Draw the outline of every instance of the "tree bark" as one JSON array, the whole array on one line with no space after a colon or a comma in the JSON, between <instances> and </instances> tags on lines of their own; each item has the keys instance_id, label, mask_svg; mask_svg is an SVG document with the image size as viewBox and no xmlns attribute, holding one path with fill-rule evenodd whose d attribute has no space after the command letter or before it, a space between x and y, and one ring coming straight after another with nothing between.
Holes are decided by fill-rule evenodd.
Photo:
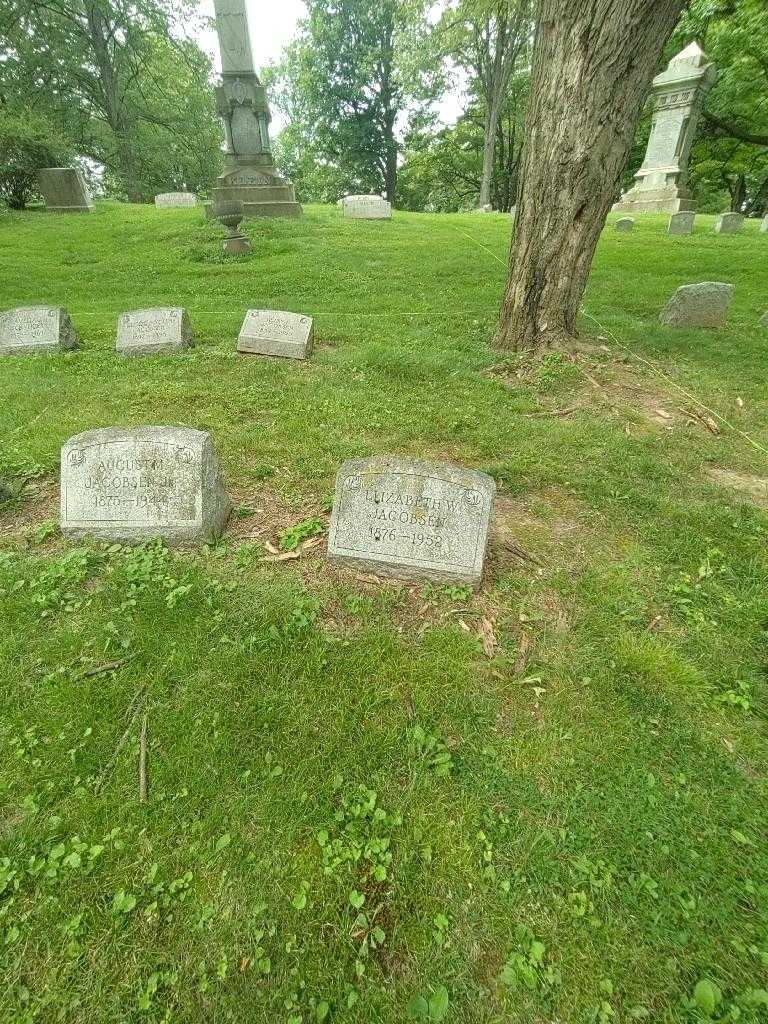
<instances>
[{"instance_id":1,"label":"tree bark","mask_svg":"<svg viewBox=\"0 0 768 1024\"><path fill-rule=\"evenodd\" d=\"M509 259L509 272L495 345L506 350L535 350L571 339L576 334L576 318L599 237L632 144L634 129L666 41L674 27L685 0L539 0L530 96L517 198L516 228Z\"/></svg>"},{"instance_id":2,"label":"tree bark","mask_svg":"<svg viewBox=\"0 0 768 1024\"><path fill-rule=\"evenodd\" d=\"M111 55L109 42L110 32L102 10L96 0L87 0L85 7L88 33L98 71L101 104L107 121L115 136L117 165L129 202L140 204L142 197L138 182L138 164L137 155L131 137L131 130L126 113L117 69Z\"/></svg>"},{"instance_id":3,"label":"tree bark","mask_svg":"<svg viewBox=\"0 0 768 1024\"><path fill-rule=\"evenodd\" d=\"M491 186L493 173L496 141L496 132L500 113L499 106L494 97L493 105L488 104L485 120L485 129L483 151L483 164L478 204L481 209L491 202Z\"/></svg>"}]
</instances>

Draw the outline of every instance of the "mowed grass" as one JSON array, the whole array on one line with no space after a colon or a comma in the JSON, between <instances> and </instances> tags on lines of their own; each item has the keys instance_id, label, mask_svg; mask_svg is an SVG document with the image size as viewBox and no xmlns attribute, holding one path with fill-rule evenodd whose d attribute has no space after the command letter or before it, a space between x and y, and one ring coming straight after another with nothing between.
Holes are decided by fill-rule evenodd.
<instances>
[{"instance_id":1,"label":"mowed grass","mask_svg":"<svg viewBox=\"0 0 768 1024\"><path fill-rule=\"evenodd\" d=\"M768 907L766 685L768 438L768 331L757 324L768 305L768 240L751 221L739 237L716 236L703 216L692 238L668 238L663 217L640 219L632 235L605 229L586 297L582 349L526 366L490 348L511 232L506 216L395 215L391 222L346 222L335 208L309 207L300 221L248 222L253 254L229 261L220 254L221 230L196 212L101 204L90 217L6 213L0 219L0 305L65 304L83 338L80 352L0 360L0 469L7 497L0 507L0 800L0 1020L4 1022L402 1022L413 1019L474 1023L768 1020ZM345 458L379 453L449 459L493 474L498 486L496 519L483 590L373 582L326 565L322 543L301 543L296 560L270 561L268 546L290 545L293 526L324 530L335 472ZM67 543L55 531L59 447L68 436L98 426L178 423L211 431L238 510L220 544L198 552ZM113 353L118 313L155 304L187 306L198 343L188 355L126 360ZM235 342L246 308L290 309L315 316L316 352L307 363L236 356ZM657 313L676 286L708 279L737 286L727 328L718 332L665 330ZM148 802L138 800L139 735L146 715Z\"/></svg>"}]
</instances>

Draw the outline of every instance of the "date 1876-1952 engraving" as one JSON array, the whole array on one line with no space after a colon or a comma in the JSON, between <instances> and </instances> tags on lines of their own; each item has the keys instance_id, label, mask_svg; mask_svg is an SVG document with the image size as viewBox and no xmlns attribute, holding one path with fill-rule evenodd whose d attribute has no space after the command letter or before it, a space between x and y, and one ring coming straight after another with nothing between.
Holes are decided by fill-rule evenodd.
<instances>
[{"instance_id":1,"label":"date 1876-1952 engraving","mask_svg":"<svg viewBox=\"0 0 768 1024\"><path fill-rule=\"evenodd\" d=\"M329 555L336 560L355 564L369 571L406 578L457 579L476 584L480 580L495 486L489 477L457 466L425 463L415 460L378 458L369 460L351 460L342 467L337 483L329 543Z\"/></svg>"}]
</instances>

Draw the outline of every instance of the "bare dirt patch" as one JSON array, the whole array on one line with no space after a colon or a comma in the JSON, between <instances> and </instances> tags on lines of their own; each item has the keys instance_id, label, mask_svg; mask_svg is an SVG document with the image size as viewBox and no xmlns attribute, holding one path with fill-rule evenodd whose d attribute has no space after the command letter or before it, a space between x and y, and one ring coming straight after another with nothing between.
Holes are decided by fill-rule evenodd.
<instances>
[{"instance_id":1,"label":"bare dirt patch","mask_svg":"<svg viewBox=\"0 0 768 1024\"><path fill-rule=\"evenodd\" d=\"M0 536L4 539L24 539L29 533L42 524L51 520L59 520L59 498L58 481L53 477L39 477L25 482L19 494L0 507Z\"/></svg>"},{"instance_id":2,"label":"bare dirt patch","mask_svg":"<svg viewBox=\"0 0 768 1024\"><path fill-rule=\"evenodd\" d=\"M721 467L711 467L706 470L706 474L712 481L720 486L736 491L748 498L752 502L762 508L768 508L768 478L763 478Z\"/></svg>"}]
</instances>

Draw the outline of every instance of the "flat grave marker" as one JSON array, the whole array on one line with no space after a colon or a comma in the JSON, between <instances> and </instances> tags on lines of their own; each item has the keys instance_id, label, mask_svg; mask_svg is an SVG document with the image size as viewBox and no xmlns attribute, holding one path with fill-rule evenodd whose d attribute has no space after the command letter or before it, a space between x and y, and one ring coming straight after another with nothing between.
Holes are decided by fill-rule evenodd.
<instances>
[{"instance_id":1,"label":"flat grave marker","mask_svg":"<svg viewBox=\"0 0 768 1024\"><path fill-rule=\"evenodd\" d=\"M161 538L171 543L212 542L220 535L229 516L231 504L224 488L217 456L210 435L206 432L184 427L164 426L147 426L135 428L111 427L88 431L70 438L61 448L61 530L69 538L89 536L107 540L137 542Z\"/></svg>"},{"instance_id":2,"label":"flat grave marker","mask_svg":"<svg viewBox=\"0 0 768 1024\"><path fill-rule=\"evenodd\" d=\"M432 580L438 582L455 581L479 587L482 575L495 488L495 482L485 474L455 465L429 462L407 458L378 456L368 459L352 459L342 465L337 476L328 545L328 555L331 560L374 574L414 581Z\"/></svg>"}]
</instances>

